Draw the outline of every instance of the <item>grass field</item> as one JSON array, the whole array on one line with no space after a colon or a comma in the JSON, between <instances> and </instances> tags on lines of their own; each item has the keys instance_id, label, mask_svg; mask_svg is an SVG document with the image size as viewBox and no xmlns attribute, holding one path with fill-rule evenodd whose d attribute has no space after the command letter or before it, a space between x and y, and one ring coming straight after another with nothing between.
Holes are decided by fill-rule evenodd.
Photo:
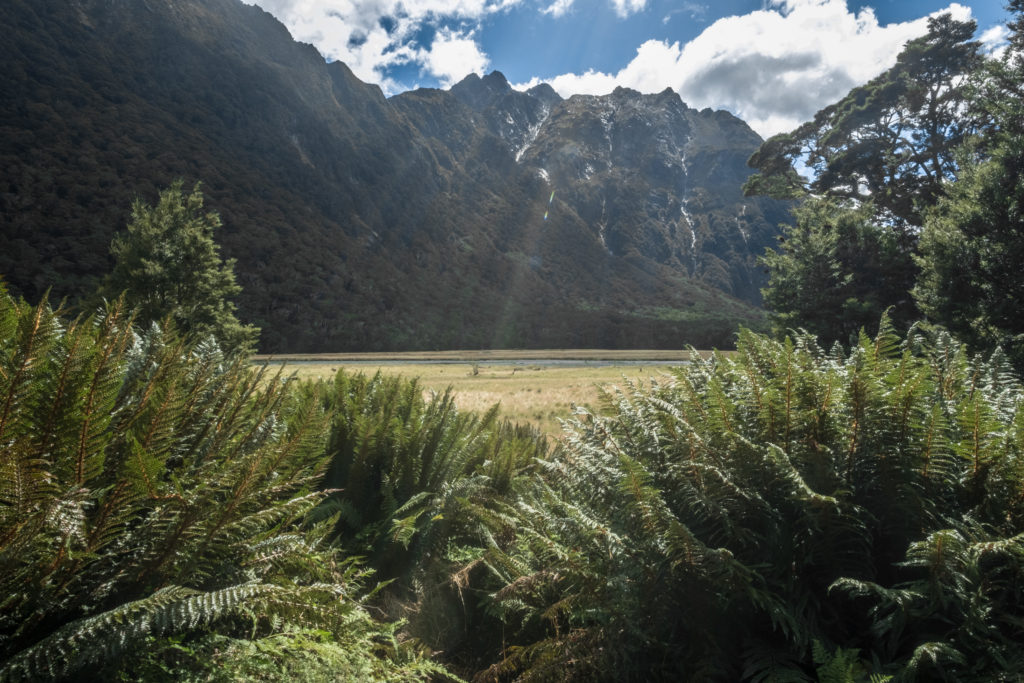
<instances>
[{"instance_id":1,"label":"grass field","mask_svg":"<svg viewBox=\"0 0 1024 683\"><path fill-rule=\"evenodd\" d=\"M596 349L557 349L553 350L465 350L406 352L401 353L383 352L267 355L263 354L252 356L257 363L265 360L323 362L337 361L343 363L380 361L400 363L437 361L452 362L472 362L527 361L534 360L614 362L662 361L667 362L684 361L690 358L690 352L685 350L618 350ZM705 351L699 351L700 355L710 353Z\"/></svg>"},{"instance_id":2,"label":"grass field","mask_svg":"<svg viewBox=\"0 0 1024 683\"><path fill-rule=\"evenodd\" d=\"M425 390L443 391L450 386L455 393L457 405L463 410L482 411L497 403L501 403L502 415L515 421L532 423L548 434L559 437L561 430L558 419L570 416L573 404L595 409L599 408L599 388L622 384L625 378L646 382L665 373L673 362L684 362L690 357L687 352L631 351L626 352L574 351L550 351L510 352L504 351L481 357L479 352L447 352L443 355L424 358L422 354L381 354L369 359L366 354L333 354L329 356L277 357L300 378L326 378L334 375L338 369L369 374L377 372L418 378ZM543 360L588 360L594 364L573 366L543 364ZM257 363L268 358L256 357ZM287 361L303 361L290 365Z\"/></svg>"}]
</instances>

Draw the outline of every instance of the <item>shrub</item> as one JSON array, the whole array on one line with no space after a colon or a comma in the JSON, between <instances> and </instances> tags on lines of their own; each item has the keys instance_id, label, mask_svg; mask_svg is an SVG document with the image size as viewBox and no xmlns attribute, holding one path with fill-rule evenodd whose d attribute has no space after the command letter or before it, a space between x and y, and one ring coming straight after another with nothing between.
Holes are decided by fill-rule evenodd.
<instances>
[{"instance_id":1,"label":"shrub","mask_svg":"<svg viewBox=\"0 0 1024 683\"><path fill-rule=\"evenodd\" d=\"M120 304L100 316L66 323L44 303L34 308L0 294L0 680L77 677L88 667L100 678L170 666L185 650L208 651L211 643L239 666L237 653L274 644L276 654L265 655L287 672L295 660L280 653L302 650L306 667L347 659L352 669L372 671L379 677L418 679L436 668L391 638L394 628L373 622L359 598L366 573L325 546L331 523L308 524L304 517L325 495L318 491L326 464L323 454L327 417L316 401L300 400L286 383L238 360L228 362L213 345L188 346L172 333L155 327L138 334ZM185 658L188 670L201 677L204 662ZM147 644L141 657L127 654Z\"/></svg>"},{"instance_id":2,"label":"shrub","mask_svg":"<svg viewBox=\"0 0 1024 683\"><path fill-rule=\"evenodd\" d=\"M483 570L478 561L485 548L508 536L517 519L511 503L534 476L537 464L546 458L550 447L537 430L500 420L497 405L481 416L457 410L452 392L426 394L417 381L379 375L370 376L341 372L330 383L316 388L325 411L332 415L326 453L330 461L324 484L334 491L317 512L336 517L335 539L346 552L361 554L382 579L393 580L378 601L390 615L409 619L408 630L448 658L474 661L493 656L493 641L500 642L501 624L476 606L471 583Z\"/></svg>"},{"instance_id":3,"label":"shrub","mask_svg":"<svg viewBox=\"0 0 1024 683\"><path fill-rule=\"evenodd\" d=\"M818 667L912 679L990 680L1024 673L1024 656L1016 642L1024 609L1024 472L1020 384L999 352L987 361L970 357L948 336L915 329L901 342L884 319L876 339L863 336L850 353L824 351L807 334L780 342L743 332L736 355L694 362L649 387L631 386L609 395L609 417L580 411L568 428L564 452L544 465L544 475L518 501L519 520L514 541L483 556L498 584L489 601L514 630L501 660L477 676L477 680L545 680L555 676L579 680L811 680Z\"/></svg>"}]
</instances>

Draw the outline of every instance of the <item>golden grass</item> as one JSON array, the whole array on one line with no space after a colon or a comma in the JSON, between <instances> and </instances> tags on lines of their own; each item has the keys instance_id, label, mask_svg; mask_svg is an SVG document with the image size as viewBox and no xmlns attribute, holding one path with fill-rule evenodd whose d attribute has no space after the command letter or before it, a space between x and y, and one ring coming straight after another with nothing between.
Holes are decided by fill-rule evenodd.
<instances>
[{"instance_id":1,"label":"golden grass","mask_svg":"<svg viewBox=\"0 0 1024 683\"><path fill-rule=\"evenodd\" d=\"M269 360L285 362L293 361L336 362L343 364L355 361L388 363L392 361L404 362L415 361L419 362L440 361L450 362L499 361L562 360L597 361L660 361L667 362L684 361L690 359L690 352L685 350L645 350L569 349L521 350L469 350L402 352L327 353L323 354L258 354L252 357L256 363ZM703 356L709 355L710 351L697 351Z\"/></svg>"},{"instance_id":2,"label":"golden grass","mask_svg":"<svg viewBox=\"0 0 1024 683\"><path fill-rule=\"evenodd\" d=\"M481 412L500 402L502 415L514 421L532 423L549 435L559 436L562 432L558 419L569 417L573 404L599 409L599 388L623 384L623 378L646 381L664 374L670 366L661 363L649 365L633 365L567 366L457 363L408 364L383 361L379 364L373 363L348 364L341 362L290 365L286 368L302 378L331 378L341 367L347 371L371 374L378 372L418 379L426 391L444 391L448 386L453 389L459 409Z\"/></svg>"}]
</instances>

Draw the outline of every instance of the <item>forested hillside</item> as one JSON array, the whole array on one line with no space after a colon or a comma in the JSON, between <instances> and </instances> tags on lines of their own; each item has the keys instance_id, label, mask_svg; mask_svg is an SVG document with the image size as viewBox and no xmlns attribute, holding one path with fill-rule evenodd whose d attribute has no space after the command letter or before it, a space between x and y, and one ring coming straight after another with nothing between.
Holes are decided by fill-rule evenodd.
<instances>
[{"instance_id":1,"label":"forested hillside","mask_svg":"<svg viewBox=\"0 0 1024 683\"><path fill-rule=\"evenodd\" d=\"M654 97L628 91L564 101L549 88L513 92L500 74L469 78L448 91L421 90L386 99L378 88L358 81L343 63L326 63L312 47L296 43L272 16L236 0L32 2L13 0L0 7L7 36L0 48L0 216L0 272L11 288L35 301L48 289L75 302L110 268L109 241L126 224L132 200L155 201L158 190L181 178L189 188L200 180L207 205L223 219L217 238L237 265L239 318L262 328L261 351L301 351L479 347L629 347L728 346L739 323L758 325L761 276L756 259L785 215L785 203L741 197L746 159L761 141L745 124L724 112L696 112L670 91Z\"/></svg>"}]
</instances>

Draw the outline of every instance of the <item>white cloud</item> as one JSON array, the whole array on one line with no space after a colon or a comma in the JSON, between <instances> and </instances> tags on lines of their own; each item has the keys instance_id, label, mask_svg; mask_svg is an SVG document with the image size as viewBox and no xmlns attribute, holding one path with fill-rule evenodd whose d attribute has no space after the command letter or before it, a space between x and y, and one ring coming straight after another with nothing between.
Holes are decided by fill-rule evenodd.
<instances>
[{"instance_id":1,"label":"white cloud","mask_svg":"<svg viewBox=\"0 0 1024 683\"><path fill-rule=\"evenodd\" d=\"M615 11L619 16L624 18L636 12L642 11L646 5L646 0L612 0L612 5Z\"/></svg>"},{"instance_id":2,"label":"white cloud","mask_svg":"<svg viewBox=\"0 0 1024 683\"><path fill-rule=\"evenodd\" d=\"M440 80L443 87L447 87L460 80L469 73L483 74L489 63L489 59L479 48L471 34L461 33L449 30L440 31L429 49L418 54L418 61L422 62L429 73Z\"/></svg>"},{"instance_id":3,"label":"white cloud","mask_svg":"<svg viewBox=\"0 0 1024 683\"><path fill-rule=\"evenodd\" d=\"M544 14L549 14L556 18L564 16L571 8L575 0L555 0L551 5L541 11Z\"/></svg>"},{"instance_id":4,"label":"white cloud","mask_svg":"<svg viewBox=\"0 0 1024 683\"><path fill-rule=\"evenodd\" d=\"M688 15L690 19L704 23L709 8L707 4L702 4L689 0L685 0L680 6L668 12L662 20L662 24L667 24L672 20L675 15L682 14Z\"/></svg>"},{"instance_id":5,"label":"white cloud","mask_svg":"<svg viewBox=\"0 0 1024 683\"><path fill-rule=\"evenodd\" d=\"M1001 57L1009 46L1010 31L1005 25L996 25L983 32L978 38L982 45L982 51L997 58Z\"/></svg>"},{"instance_id":6,"label":"white cloud","mask_svg":"<svg viewBox=\"0 0 1024 683\"><path fill-rule=\"evenodd\" d=\"M606 94L612 91L616 86L621 84L614 75L589 70L583 74L565 74L542 81L549 84L560 94L565 97L575 94L590 94L595 95ZM519 89L527 89L541 83L541 79L535 78L526 84L513 86Z\"/></svg>"},{"instance_id":7,"label":"white cloud","mask_svg":"<svg viewBox=\"0 0 1024 683\"><path fill-rule=\"evenodd\" d=\"M462 65L462 76L488 61L470 33L458 33L449 28L440 28L431 46L415 44L417 33L426 25L443 26L445 22L476 25L485 17L518 4L523 0L245 0L266 9L286 25L295 39L314 44L326 58L345 62L360 79L381 84L386 93L394 92L402 88L384 76L389 66L418 63L425 72L447 79L454 58L460 56L469 60Z\"/></svg>"},{"instance_id":8,"label":"white cloud","mask_svg":"<svg viewBox=\"0 0 1024 683\"><path fill-rule=\"evenodd\" d=\"M845 0L771 0L764 9L744 15L720 18L687 45L650 40L640 46L633 60L615 75L591 71L581 74L563 74L547 81L561 94L604 94L619 85L646 92L659 92L670 86L691 106L727 109L746 121L764 137L788 130L811 118L816 111L844 96L853 86L866 82L894 64L904 43L927 32L927 16L910 22L881 26L870 7L856 13L848 11ZM955 2L946 9L961 21L971 17L970 9ZM536 78L525 87L537 84Z\"/></svg>"}]
</instances>

